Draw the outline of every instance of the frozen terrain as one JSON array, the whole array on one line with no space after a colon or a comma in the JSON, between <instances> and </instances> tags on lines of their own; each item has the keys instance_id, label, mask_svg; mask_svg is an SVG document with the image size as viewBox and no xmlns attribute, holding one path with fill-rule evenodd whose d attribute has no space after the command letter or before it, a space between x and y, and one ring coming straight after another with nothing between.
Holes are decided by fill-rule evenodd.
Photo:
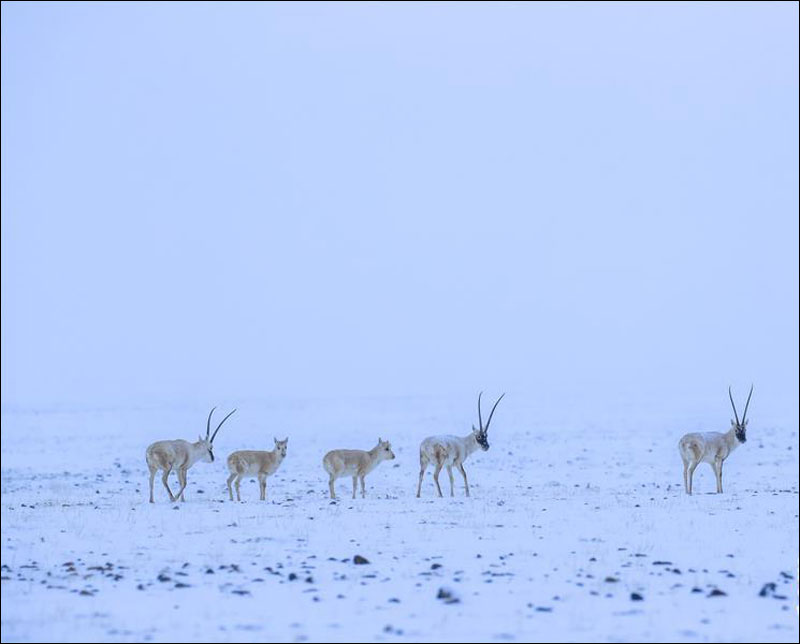
<instances>
[{"instance_id":1,"label":"frozen terrain","mask_svg":"<svg viewBox=\"0 0 800 644\"><path fill-rule=\"evenodd\" d=\"M797 429L764 424L753 411L749 441L726 462L725 495L715 495L711 468L698 468L693 498L683 495L676 443L682 430L700 429L699 424L675 418L682 427L646 419L642 410L630 409L631 423L580 422L576 411L550 423L526 420L534 414L510 396L499 407L490 433L490 452L474 454L466 464L474 496L466 500L457 478L456 498L434 498L430 469L419 501L415 496L418 442L427 434L445 431L466 433L474 413L453 401L418 399L245 403L218 435L217 461L190 469L186 504L171 504L159 484L155 505L148 504L144 448L153 439L194 436L203 429L206 408L39 412L8 411L2 415L2 641L293 641L316 640L345 641L797 641L798 462ZM338 481L339 502L329 501L320 461L326 449L337 447L371 448L378 435L391 439L398 460L381 464L367 479L368 498L350 500L350 480ZM236 448L271 448L273 436L289 436L289 453L280 471L268 481L268 502L259 502L255 480L242 485L243 503L226 500L224 454ZM356 554L370 563L354 564Z\"/></svg>"}]
</instances>

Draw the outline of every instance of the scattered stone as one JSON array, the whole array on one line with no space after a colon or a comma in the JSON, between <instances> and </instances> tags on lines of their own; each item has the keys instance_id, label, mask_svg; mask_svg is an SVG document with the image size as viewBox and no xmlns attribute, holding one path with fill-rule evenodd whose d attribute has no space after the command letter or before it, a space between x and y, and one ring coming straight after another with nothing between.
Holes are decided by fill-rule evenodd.
<instances>
[{"instance_id":1,"label":"scattered stone","mask_svg":"<svg viewBox=\"0 0 800 644\"><path fill-rule=\"evenodd\" d=\"M362 565L371 563L366 558L360 555L355 555L353 558L353 563L357 565Z\"/></svg>"},{"instance_id":2,"label":"scattered stone","mask_svg":"<svg viewBox=\"0 0 800 644\"><path fill-rule=\"evenodd\" d=\"M715 588L708 595L708 597L714 597L725 596L728 594L723 591Z\"/></svg>"},{"instance_id":3,"label":"scattered stone","mask_svg":"<svg viewBox=\"0 0 800 644\"><path fill-rule=\"evenodd\" d=\"M632 592L630 596L631 601L643 601L644 597L640 594L635 592Z\"/></svg>"},{"instance_id":4,"label":"scattered stone","mask_svg":"<svg viewBox=\"0 0 800 644\"><path fill-rule=\"evenodd\" d=\"M459 603L460 600L450 588L440 587L437 594L437 599L443 600L444 603L449 604Z\"/></svg>"},{"instance_id":5,"label":"scattered stone","mask_svg":"<svg viewBox=\"0 0 800 644\"><path fill-rule=\"evenodd\" d=\"M772 582L767 582L762 588L759 593L759 596L764 597L768 597L772 595L776 589L776 584Z\"/></svg>"}]
</instances>

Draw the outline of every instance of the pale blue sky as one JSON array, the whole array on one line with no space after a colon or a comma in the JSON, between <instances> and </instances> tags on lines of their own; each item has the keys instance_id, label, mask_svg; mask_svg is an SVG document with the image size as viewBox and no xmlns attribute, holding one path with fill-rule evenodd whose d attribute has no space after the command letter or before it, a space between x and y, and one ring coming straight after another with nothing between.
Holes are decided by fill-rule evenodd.
<instances>
[{"instance_id":1,"label":"pale blue sky","mask_svg":"<svg viewBox=\"0 0 800 644\"><path fill-rule=\"evenodd\" d=\"M509 390L533 398L578 389L602 395L663 395L679 406L683 395L725 396L725 388L757 382L761 403L797 417L798 368L798 3L620 4L202 4L2 3L2 398L4 406L238 399L268 395L411 394Z\"/></svg>"}]
</instances>

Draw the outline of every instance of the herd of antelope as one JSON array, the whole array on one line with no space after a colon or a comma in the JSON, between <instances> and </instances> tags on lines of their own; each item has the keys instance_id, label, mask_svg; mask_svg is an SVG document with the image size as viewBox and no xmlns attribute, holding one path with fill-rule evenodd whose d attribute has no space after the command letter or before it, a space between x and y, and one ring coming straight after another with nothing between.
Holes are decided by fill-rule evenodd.
<instances>
[{"instance_id":1,"label":"herd of antelope","mask_svg":"<svg viewBox=\"0 0 800 644\"><path fill-rule=\"evenodd\" d=\"M214 440L225 421L235 413L235 409L225 416L212 433L211 421L215 408L208 415L206 434L193 443L185 440L169 440L153 442L146 450L146 460L149 471L149 502L154 503L154 481L156 473L161 470L163 484L171 501L184 501L188 469L199 461L214 462ZM434 464L433 478L438 496L442 497L439 476L442 468L447 468L450 484L450 497L454 496L454 466L463 477L466 497L471 496L464 461L479 448L484 451L489 450L488 431L495 411L504 394L497 399L484 426L481 411L481 393L478 397L478 427L472 426L472 431L467 436L443 435L432 436L423 440L419 447L420 470L416 497L420 498L423 479L428 465ZM685 493L692 495L692 478L697 465L702 462L709 463L715 472L718 493L722 493L722 464L736 447L746 441L747 412L753 391L752 385L740 421L729 386L729 395L735 418L727 432L688 433L679 440L679 450L683 463ZM323 468L329 476L329 491L331 499L336 499L334 483L339 478L347 476L352 478L352 498L356 499L357 487L360 480L362 498L366 496L365 478L381 461L395 459L390 442L379 438L376 446L369 450L337 449L327 452L322 460ZM275 473L287 454L288 437L282 441L274 438L275 448L271 451L246 450L233 452L228 456L227 463L230 474L227 484L230 500L234 501L232 483L236 486L236 500L241 502L240 483L243 477L257 477L259 482L261 500L266 500L266 478ZM169 473L176 472L180 489L174 495L168 484Z\"/></svg>"}]
</instances>

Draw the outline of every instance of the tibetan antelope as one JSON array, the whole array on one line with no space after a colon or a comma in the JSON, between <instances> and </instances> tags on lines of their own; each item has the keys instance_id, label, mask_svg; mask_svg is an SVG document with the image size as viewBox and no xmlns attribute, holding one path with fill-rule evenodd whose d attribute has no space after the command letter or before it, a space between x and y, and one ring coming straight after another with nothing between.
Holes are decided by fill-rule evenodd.
<instances>
[{"instance_id":1,"label":"tibetan antelope","mask_svg":"<svg viewBox=\"0 0 800 644\"><path fill-rule=\"evenodd\" d=\"M179 498L184 501L184 493L187 483L187 470L199 461L214 462L213 442L222 425L236 410L229 413L219 424L213 434L210 433L210 423L215 407L210 412L207 422L207 432L205 437L198 436L198 441L193 443L182 439L174 440L158 441L150 445L146 451L146 459L149 472L150 503L154 502L153 494L154 476L159 469L163 471L162 481L169 495L170 501L174 502ZM180 489L177 494L173 495L168 484L168 475L173 469L177 472Z\"/></svg>"},{"instance_id":2,"label":"tibetan antelope","mask_svg":"<svg viewBox=\"0 0 800 644\"><path fill-rule=\"evenodd\" d=\"M323 467L329 475L329 487L331 499L336 499L334 484L336 479L345 476L351 476L353 484L353 500L356 497L357 482L360 478L362 498L365 498L365 476L370 472L383 460L391 460L395 458L390 442L379 438L376 446L369 451L340 449L328 452L323 459Z\"/></svg>"},{"instance_id":3,"label":"tibetan antelope","mask_svg":"<svg viewBox=\"0 0 800 644\"><path fill-rule=\"evenodd\" d=\"M686 434L679 440L679 449L683 463L683 470L685 490L687 494L692 495L692 482L694 471L700 462L709 463L715 472L717 489L717 493L722 493L722 467L723 463L734 449L746 441L746 427L748 422L746 416L753 389L752 385L740 423L730 388L729 395L734 414L736 420L731 419L731 427L727 433L711 432Z\"/></svg>"},{"instance_id":4,"label":"tibetan antelope","mask_svg":"<svg viewBox=\"0 0 800 644\"><path fill-rule=\"evenodd\" d=\"M241 501L240 492L240 480L246 476L256 476L259 482L260 490L260 500L266 500L266 487L267 477L275 473L286 456L288 437L282 441L274 438L275 447L274 451L258 451L246 450L233 452L228 456L227 463L230 473L227 483L230 498L233 502L232 484L235 478L237 501Z\"/></svg>"},{"instance_id":5,"label":"tibetan antelope","mask_svg":"<svg viewBox=\"0 0 800 644\"><path fill-rule=\"evenodd\" d=\"M420 469L417 495L419 499L421 492L421 486L427 466L431 463L435 464L434 479L438 496L443 497L438 478L442 467L446 467L449 475L451 496L454 496L454 480L452 468L457 466L463 477L468 498L470 495L467 477L463 464L467 457L480 447L484 451L489 450L488 431L495 409L505 394L501 395L495 403L490 413L486 426L483 426L481 414L481 392L478 399L479 428L472 427L472 431L469 435L462 437L451 435L444 435L428 437L420 444Z\"/></svg>"}]
</instances>

